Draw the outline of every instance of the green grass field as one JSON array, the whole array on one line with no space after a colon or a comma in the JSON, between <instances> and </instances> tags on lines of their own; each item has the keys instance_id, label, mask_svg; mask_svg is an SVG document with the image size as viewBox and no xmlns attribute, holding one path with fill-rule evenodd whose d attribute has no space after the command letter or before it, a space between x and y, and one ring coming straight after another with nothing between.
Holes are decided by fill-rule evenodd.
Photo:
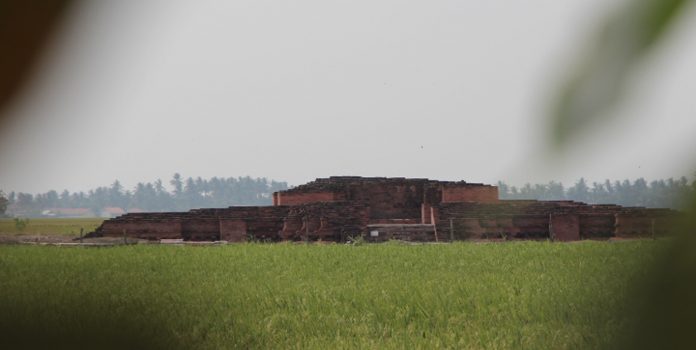
<instances>
[{"instance_id":1,"label":"green grass field","mask_svg":"<svg viewBox=\"0 0 696 350\"><path fill-rule=\"evenodd\" d=\"M204 247L143 245L102 248L30 246L14 245L0 247L0 311L4 341L44 341L53 348L64 343L67 349L86 344L98 347L116 343L132 348L374 348L524 348L528 349L607 348L630 324L631 290L664 245L658 241L632 241L628 242L586 242L567 244L536 242L493 244L458 243L452 244L407 245L392 243L360 246L281 244L244 244Z\"/></svg>"},{"instance_id":2,"label":"green grass field","mask_svg":"<svg viewBox=\"0 0 696 350\"><path fill-rule=\"evenodd\" d=\"M28 219L27 225L21 229L16 226L14 219L0 218L0 234L13 235L41 235L64 236L79 237L80 229L84 229L84 234L92 231L101 224L105 220L102 218L68 218L64 219L58 218L44 218Z\"/></svg>"}]
</instances>

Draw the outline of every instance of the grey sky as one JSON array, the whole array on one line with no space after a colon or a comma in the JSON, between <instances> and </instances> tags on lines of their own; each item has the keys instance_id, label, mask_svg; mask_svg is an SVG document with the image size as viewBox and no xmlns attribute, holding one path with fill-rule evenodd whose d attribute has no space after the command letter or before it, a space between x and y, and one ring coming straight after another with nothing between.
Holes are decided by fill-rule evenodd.
<instances>
[{"instance_id":1,"label":"grey sky","mask_svg":"<svg viewBox=\"0 0 696 350\"><path fill-rule=\"evenodd\" d=\"M437 1L297 1L132 1L88 2L74 13L29 90L8 112L15 118L0 131L0 188L6 191L86 190L119 179L129 188L139 181L168 180L175 171L185 176L263 176L296 184L331 175L402 176L492 183L500 179L515 183L561 180L568 183L582 176L594 180L644 177L651 179L692 174L696 124L696 68L696 11L688 12L660 51L648 61L619 115L632 117L629 126L624 118L603 126L556 163L539 155L545 140L543 115L552 89L606 9L621 2L617 0Z\"/></svg>"}]
</instances>

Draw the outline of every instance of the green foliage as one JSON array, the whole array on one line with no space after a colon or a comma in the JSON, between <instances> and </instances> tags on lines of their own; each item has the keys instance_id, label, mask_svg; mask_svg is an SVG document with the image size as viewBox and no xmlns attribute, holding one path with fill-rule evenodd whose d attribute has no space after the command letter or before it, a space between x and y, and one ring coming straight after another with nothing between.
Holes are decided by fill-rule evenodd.
<instances>
[{"instance_id":1,"label":"green foliage","mask_svg":"<svg viewBox=\"0 0 696 350\"><path fill-rule=\"evenodd\" d=\"M17 231L24 231L24 230L29 223L29 219L28 218L24 219L20 218L15 218L13 219L14 223L14 226Z\"/></svg>"},{"instance_id":2,"label":"green foliage","mask_svg":"<svg viewBox=\"0 0 696 350\"><path fill-rule=\"evenodd\" d=\"M0 218L4 217L9 201L5 196L5 195L1 189L0 192Z\"/></svg>"},{"instance_id":3,"label":"green foliage","mask_svg":"<svg viewBox=\"0 0 696 350\"><path fill-rule=\"evenodd\" d=\"M347 241L349 243L353 245L358 246L365 244L366 242L364 238L361 234L358 234L354 235L349 235Z\"/></svg>"},{"instance_id":4,"label":"green foliage","mask_svg":"<svg viewBox=\"0 0 696 350\"><path fill-rule=\"evenodd\" d=\"M65 340L83 339L82 349L92 345L93 335L117 329L116 335L106 333L105 338L139 339L148 334L150 341L187 348L358 348L362 349L417 348L606 348L630 323L623 312L632 308L628 291L661 249L662 241L635 241L618 243L588 242L569 244L540 243L416 245L365 245L358 250L345 245L247 244L199 247L143 245L96 249L18 246L0 246L0 326L6 335L32 334L23 341L37 341L49 333L54 344Z\"/></svg>"},{"instance_id":5,"label":"green foliage","mask_svg":"<svg viewBox=\"0 0 696 350\"><path fill-rule=\"evenodd\" d=\"M555 146L564 145L567 140L575 136L606 116L606 112L619 101L635 67L657 44L677 17L691 1L687 0L635 0L625 2L624 6L604 21L595 34L591 47L578 55L584 59L564 82L554 103L550 123Z\"/></svg>"},{"instance_id":6,"label":"green foliage","mask_svg":"<svg viewBox=\"0 0 696 350\"><path fill-rule=\"evenodd\" d=\"M609 110L617 105L637 65L661 40L669 27L692 2L688 0L635 0L626 2L619 12L609 18L598 35L595 47L580 56L587 57L573 77L568 77L555 102L554 112L550 114L555 149L561 149L572 138L602 120ZM671 194L673 198L686 198L684 221L678 226L683 233L672 245L669 252L653 266L654 270L642 289L645 291L633 310L635 319L640 320L619 347L628 349L693 348L693 330L696 323L696 304L692 298L696 289L696 261L694 253L696 246L696 186L687 187L684 178L680 187L689 190ZM656 191L667 194L673 186L653 182L649 186L643 181L636 181L633 185L626 181L622 183L617 182L615 188L632 188L623 195L630 201L640 200L647 191ZM596 192L606 196L613 195L609 181Z\"/></svg>"}]
</instances>

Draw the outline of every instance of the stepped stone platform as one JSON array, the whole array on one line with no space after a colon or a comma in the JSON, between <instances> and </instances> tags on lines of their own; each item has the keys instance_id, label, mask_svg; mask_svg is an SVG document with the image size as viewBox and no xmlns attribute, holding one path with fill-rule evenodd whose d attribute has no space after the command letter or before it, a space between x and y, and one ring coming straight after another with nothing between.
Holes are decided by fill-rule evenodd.
<instances>
[{"instance_id":1,"label":"stepped stone platform","mask_svg":"<svg viewBox=\"0 0 696 350\"><path fill-rule=\"evenodd\" d=\"M592 205L580 202L566 201L500 200L497 187L485 184L421 179L366 177L332 177L320 179L285 191L273 193L273 206L241 206L225 208L196 209L186 212L133 213L107 220L87 237L129 237L151 240L218 241L241 242L249 240L260 241L329 241L342 242L360 236L368 241L377 242L393 239L423 242L480 239L551 239L561 241L592 239L655 237L667 235L674 230L672 223L678 212L667 209L654 209L613 205Z\"/></svg>"}]
</instances>

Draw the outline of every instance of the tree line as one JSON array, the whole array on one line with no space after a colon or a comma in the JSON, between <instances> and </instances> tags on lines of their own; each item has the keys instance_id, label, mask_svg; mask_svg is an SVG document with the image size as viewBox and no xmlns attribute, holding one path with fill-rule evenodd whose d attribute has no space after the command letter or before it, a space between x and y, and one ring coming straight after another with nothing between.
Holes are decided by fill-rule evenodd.
<instances>
[{"instance_id":1,"label":"tree line","mask_svg":"<svg viewBox=\"0 0 696 350\"><path fill-rule=\"evenodd\" d=\"M10 208L9 215L30 216L41 216L45 210L57 208L86 208L94 215L100 215L103 209L109 207L121 208L127 211L139 210L146 211L185 211L193 208L214 207L224 207L236 205L270 205L272 201L272 192L288 189L288 184L264 178L238 177L201 179L189 177L184 179L177 172L169 182L171 190L167 189L161 180L138 184L132 189L125 189L117 179L109 186L103 186L86 192L50 191L34 195L24 192L3 194L0 190L0 217ZM594 204L617 204L625 206L680 208L683 197L696 195L696 181L690 183L685 176L678 179L657 180L649 182L642 178L633 180L594 182L590 184L583 178L570 187L564 187L563 183L552 181L545 184L527 184L521 187L511 186L501 181L497 183L501 199L573 200Z\"/></svg>"},{"instance_id":2,"label":"tree line","mask_svg":"<svg viewBox=\"0 0 696 350\"><path fill-rule=\"evenodd\" d=\"M590 185L583 177L572 186L567 188L562 183L553 181L546 184L527 184L521 187L510 186L502 181L498 182L499 191L501 199L527 199L550 200L570 200L584 202L592 204L616 204L624 206L638 206L658 208L668 208L679 209L682 205L685 197L696 195L696 181L690 182L685 176L678 179L657 180L649 182L642 178L633 180L594 182Z\"/></svg>"},{"instance_id":3,"label":"tree line","mask_svg":"<svg viewBox=\"0 0 696 350\"><path fill-rule=\"evenodd\" d=\"M132 189L125 189L117 179L110 185L83 192L70 192L66 190L60 193L54 190L34 195L21 192L11 192L6 195L6 206L11 210L10 215L33 216L41 216L44 211L57 208L88 208L93 215L100 215L105 208L116 207L129 211L133 210L152 211L185 211L193 208L214 207L224 207L236 205L268 205L272 203L272 192L288 189L287 183L262 178L240 177L219 178L215 177L208 179L189 177L185 179L177 172L169 182L171 190L167 189L161 179L151 182L139 183Z\"/></svg>"}]
</instances>

